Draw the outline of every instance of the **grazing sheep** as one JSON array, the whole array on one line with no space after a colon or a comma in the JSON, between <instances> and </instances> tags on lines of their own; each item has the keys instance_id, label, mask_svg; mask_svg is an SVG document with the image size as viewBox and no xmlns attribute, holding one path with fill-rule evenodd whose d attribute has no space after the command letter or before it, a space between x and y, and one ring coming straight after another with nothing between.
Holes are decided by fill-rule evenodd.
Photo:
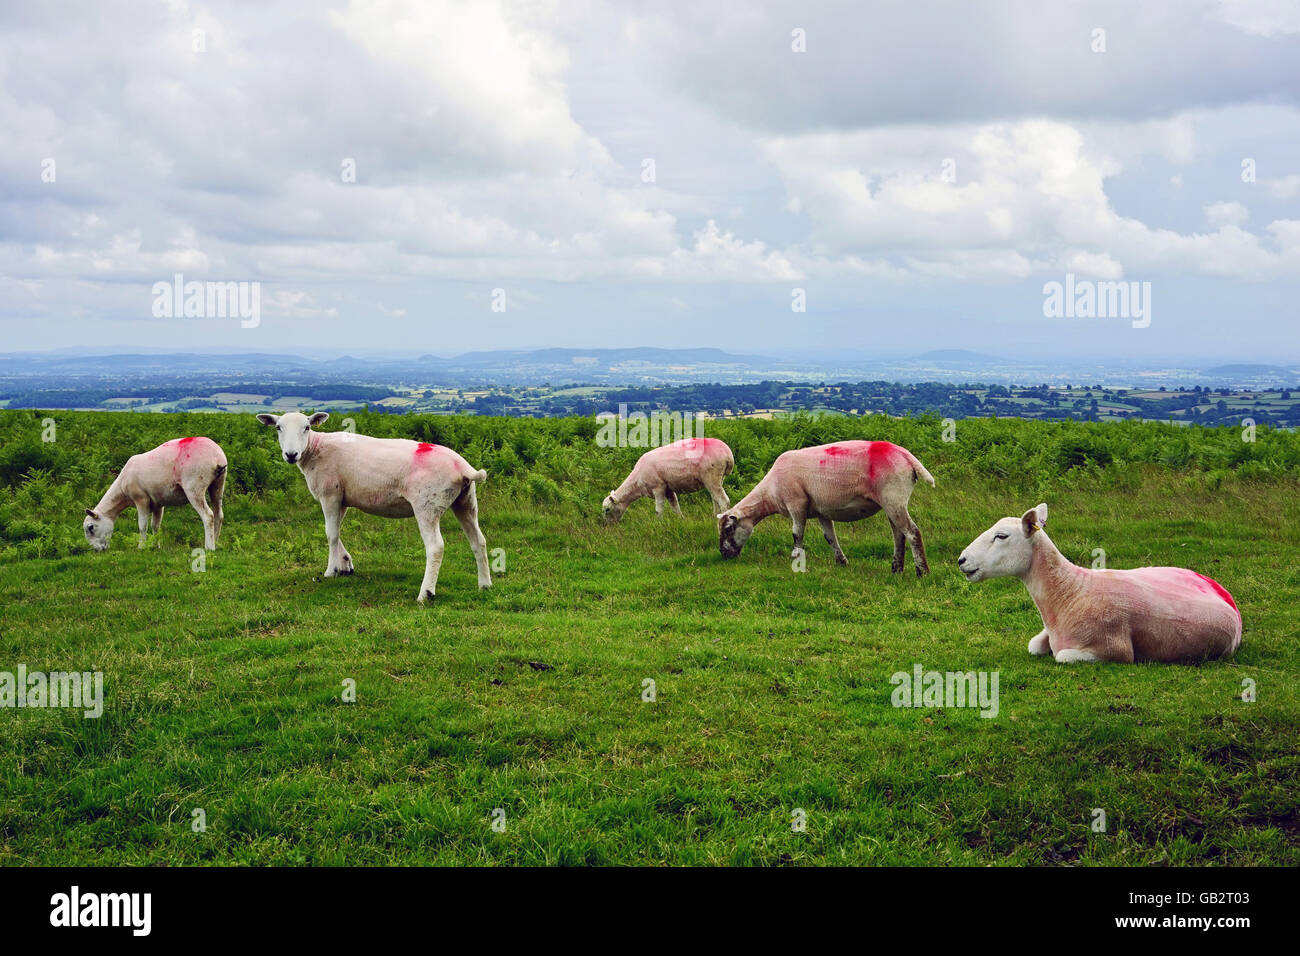
<instances>
[{"instance_id":1,"label":"grazing sheep","mask_svg":"<svg viewBox=\"0 0 1300 956\"><path fill-rule=\"evenodd\" d=\"M642 455L624 482L607 496L602 505L605 520L617 522L631 503L643 497L654 496L656 514L662 517L665 501L681 516L678 494L704 489L708 491L712 499L715 512L727 509L731 505L723 487L724 478L734 470L734 459L730 448L720 440L712 438L690 438L653 449Z\"/></svg>"},{"instance_id":2,"label":"grazing sheep","mask_svg":"<svg viewBox=\"0 0 1300 956\"><path fill-rule=\"evenodd\" d=\"M314 498L321 504L330 549L325 578L354 573L352 558L340 540L340 525L349 507L386 518L415 517L426 549L426 568L417 599L421 604L434 595L444 549L439 519L449 507L455 514L468 539L476 561L480 589L492 586L485 539L478 525L476 483L486 481L487 471L473 469L458 453L441 446L404 439L383 439L345 432L323 433L310 430L328 419L328 413L318 412L310 417L294 412L279 416L263 413L256 416L259 422L276 427L284 460L298 465Z\"/></svg>"},{"instance_id":3,"label":"grazing sheep","mask_svg":"<svg viewBox=\"0 0 1300 956\"><path fill-rule=\"evenodd\" d=\"M1029 654L1053 654L1057 662L1101 661L1131 662L1144 660L1170 662L1230 655L1239 647L1243 628L1240 614L1230 594L1214 580L1187 569L1168 567L1146 567L1128 570L1090 569L1077 566L1064 557L1046 534L1047 504L1040 504L1020 517L1003 518L965 548L957 563L969 581L1016 575L1023 581L1041 615L1045 628L1028 643Z\"/></svg>"},{"instance_id":4,"label":"grazing sheep","mask_svg":"<svg viewBox=\"0 0 1300 956\"><path fill-rule=\"evenodd\" d=\"M204 545L207 550L216 550L223 518L222 498L227 470L227 460L220 446L206 437L187 437L169 441L149 451L130 458L94 509L86 509L82 530L95 551L107 551L117 517L127 508L134 506L138 512L139 547L144 548L151 521L153 533L160 531L164 507L189 503L200 516L204 527Z\"/></svg>"},{"instance_id":5,"label":"grazing sheep","mask_svg":"<svg viewBox=\"0 0 1300 956\"><path fill-rule=\"evenodd\" d=\"M918 577L929 572L922 538L906 507L918 478L934 485L934 478L908 450L885 441L848 441L784 452L760 482L740 503L719 515L720 524L719 546L724 559L737 557L758 522L778 512L792 520L794 545L792 557L802 556L805 519L816 517L839 565L848 564L836 537L833 521L857 521L883 509L892 527L894 540L893 572L901 572L904 565L904 540L910 545Z\"/></svg>"}]
</instances>

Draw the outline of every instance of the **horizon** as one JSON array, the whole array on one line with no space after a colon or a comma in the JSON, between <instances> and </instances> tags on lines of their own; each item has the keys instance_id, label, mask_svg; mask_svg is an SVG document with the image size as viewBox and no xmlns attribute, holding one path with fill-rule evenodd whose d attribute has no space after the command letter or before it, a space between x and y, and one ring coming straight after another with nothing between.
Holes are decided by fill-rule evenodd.
<instances>
[{"instance_id":1,"label":"horizon","mask_svg":"<svg viewBox=\"0 0 1300 956\"><path fill-rule=\"evenodd\" d=\"M1300 367L1300 359L1239 360L1160 356L1118 359L1077 353L1045 359L961 348L943 348L920 351L899 349L870 353L857 350L841 350L833 356L816 349L790 350L784 355L754 351L739 353L722 346L691 345L687 346L637 345L610 347L587 347L570 345L514 346L507 348L473 348L461 351L320 348L268 349L214 346L180 349L158 346L146 347L120 344L96 346L69 346L53 349L12 350L0 352L0 358L25 357L107 358L133 356L195 356L254 355L303 359L322 362L348 358L378 362L410 361L430 357L439 361L451 361L473 355L526 355L554 351L579 353L596 356L611 352L644 351L660 352L717 351L733 359L760 358L782 364L812 366L833 362L840 364L898 361L989 359L1010 364L1030 365L1042 361L1100 365L1114 370L1146 369L1182 369L1202 371L1241 366L1279 368Z\"/></svg>"}]
</instances>

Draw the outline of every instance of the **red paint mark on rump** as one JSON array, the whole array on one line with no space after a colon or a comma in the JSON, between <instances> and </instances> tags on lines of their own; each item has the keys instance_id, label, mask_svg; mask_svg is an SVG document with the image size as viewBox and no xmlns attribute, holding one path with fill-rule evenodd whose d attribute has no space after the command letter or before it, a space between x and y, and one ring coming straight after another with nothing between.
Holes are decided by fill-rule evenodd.
<instances>
[{"instance_id":1,"label":"red paint mark on rump","mask_svg":"<svg viewBox=\"0 0 1300 956\"><path fill-rule=\"evenodd\" d=\"M417 458L428 454L434 451L437 447L436 445L429 443L422 442L417 445L414 454Z\"/></svg>"},{"instance_id":2,"label":"red paint mark on rump","mask_svg":"<svg viewBox=\"0 0 1300 956\"><path fill-rule=\"evenodd\" d=\"M1216 581L1206 576L1195 572L1191 572L1203 581L1210 585L1211 588L1237 612L1240 619L1240 611L1229 592L1221 585Z\"/></svg>"},{"instance_id":3,"label":"red paint mark on rump","mask_svg":"<svg viewBox=\"0 0 1300 956\"><path fill-rule=\"evenodd\" d=\"M868 477L874 484L880 471L891 471L906 460L902 448L889 442L881 441L870 442L867 450L868 464Z\"/></svg>"}]
</instances>

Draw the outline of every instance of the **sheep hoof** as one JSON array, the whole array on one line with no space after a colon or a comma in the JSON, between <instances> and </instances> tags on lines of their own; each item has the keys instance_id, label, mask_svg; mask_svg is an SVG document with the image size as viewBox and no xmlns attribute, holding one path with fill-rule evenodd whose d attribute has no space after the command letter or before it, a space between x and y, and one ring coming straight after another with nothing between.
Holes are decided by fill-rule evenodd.
<instances>
[{"instance_id":1,"label":"sheep hoof","mask_svg":"<svg viewBox=\"0 0 1300 956\"><path fill-rule=\"evenodd\" d=\"M916 567L916 576L919 578L924 576L930 572L927 566Z\"/></svg>"},{"instance_id":2,"label":"sheep hoof","mask_svg":"<svg viewBox=\"0 0 1300 956\"><path fill-rule=\"evenodd\" d=\"M423 604L430 600L434 599L435 595L433 591L429 590L423 590L417 599L417 602Z\"/></svg>"},{"instance_id":3,"label":"sheep hoof","mask_svg":"<svg viewBox=\"0 0 1300 956\"><path fill-rule=\"evenodd\" d=\"M844 555L837 555L835 559L837 565L843 566L847 566L849 562Z\"/></svg>"}]
</instances>

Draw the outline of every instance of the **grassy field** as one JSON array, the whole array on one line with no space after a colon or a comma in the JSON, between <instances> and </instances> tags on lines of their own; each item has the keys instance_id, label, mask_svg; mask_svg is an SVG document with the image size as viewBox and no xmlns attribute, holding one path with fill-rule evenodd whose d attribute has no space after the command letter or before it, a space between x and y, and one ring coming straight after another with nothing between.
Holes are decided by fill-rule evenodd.
<instances>
[{"instance_id":1,"label":"grassy field","mask_svg":"<svg viewBox=\"0 0 1300 956\"><path fill-rule=\"evenodd\" d=\"M59 710L0 710L0 864L1225 864L1300 863L1300 570L1300 437L1265 429L1247 446L1237 432L1154 425L967 421L948 444L937 419L817 418L719 423L739 462L727 490L736 501L783 448L848 437L889 438L910 447L938 479L911 499L935 573L891 575L889 529L881 517L840 528L850 566L836 567L820 535L809 532L807 573L791 572L789 524L778 516L761 525L738 561L722 562L705 497L682 498L687 517L657 520L644 500L616 528L600 525L599 503L640 451L595 447L593 422L356 415L358 431L444 441L491 474L479 497L489 549L503 548L506 568L490 591L477 591L469 547L452 518L443 523L448 545L436 602L415 605L423 558L415 524L349 513L342 533L359 572L326 581L322 518L296 469L277 461L274 435L245 416L0 412L0 670L103 670L107 705L97 721ZM1244 645L1234 661L1191 666L1064 666L1025 653L1041 622L1022 584L1010 579L968 586L954 568L958 551L996 519L1043 501L1051 506L1049 531L1066 556L1085 564L1102 547L1112 568L1174 563L1211 575L1231 590L1245 617ZM133 511L124 514L110 553L90 554L79 524L127 455L188 433L220 440L232 462L221 548L192 572L201 526L192 511L169 508L157 546L136 550ZM925 670L999 672L1000 710L893 708L891 674ZM43 418L55 418L57 441L40 442ZM1243 679L1255 681L1258 700L1242 701ZM1093 832L1094 807L1106 812L1106 832ZM343 702L344 681L355 681L356 703ZM655 681L656 700L642 701L644 680Z\"/></svg>"}]
</instances>

